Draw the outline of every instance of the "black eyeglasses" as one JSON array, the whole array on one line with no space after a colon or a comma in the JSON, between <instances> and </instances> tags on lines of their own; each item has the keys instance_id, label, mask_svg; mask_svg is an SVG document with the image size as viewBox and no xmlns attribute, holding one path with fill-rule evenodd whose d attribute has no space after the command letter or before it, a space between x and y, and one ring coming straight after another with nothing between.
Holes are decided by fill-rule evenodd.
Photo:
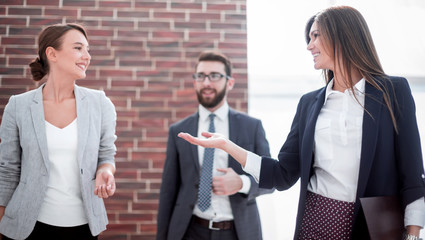
<instances>
[{"instance_id":1,"label":"black eyeglasses","mask_svg":"<svg viewBox=\"0 0 425 240\"><path fill-rule=\"evenodd\" d=\"M229 77L229 76L219 73L212 73L208 74L200 73L194 73L192 78L198 82L202 82L204 81L206 77L210 80L208 81L215 82L219 81L224 77L226 77L227 80Z\"/></svg>"}]
</instances>

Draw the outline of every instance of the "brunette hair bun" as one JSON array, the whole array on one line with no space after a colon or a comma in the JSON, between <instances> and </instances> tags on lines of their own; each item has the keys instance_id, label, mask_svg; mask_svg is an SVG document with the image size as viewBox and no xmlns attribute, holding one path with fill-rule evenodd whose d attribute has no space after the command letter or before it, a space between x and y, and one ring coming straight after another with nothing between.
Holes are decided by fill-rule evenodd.
<instances>
[{"instance_id":1,"label":"brunette hair bun","mask_svg":"<svg viewBox=\"0 0 425 240\"><path fill-rule=\"evenodd\" d=\"M38 58L37 58L34 60L29 64L31 73L34 81L38 81L42 79L46 74L45 67L42 61Z\"/></svg>"}]
</instances>

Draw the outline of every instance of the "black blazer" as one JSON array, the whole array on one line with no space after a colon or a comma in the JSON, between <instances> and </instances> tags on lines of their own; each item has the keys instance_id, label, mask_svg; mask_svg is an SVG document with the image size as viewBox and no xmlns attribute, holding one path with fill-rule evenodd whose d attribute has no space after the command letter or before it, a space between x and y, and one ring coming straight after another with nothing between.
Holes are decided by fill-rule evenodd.
<instances>
[{"instance_id":1,"label":"black blazer","mask_svg":"<svg viewBox=\"0 0 425 240\"><path fill-rule=\"evenodd\" d=\"M196 113L172 125L169 130L166 159L163 171L157 223L157 240L173 240L182 239L189 225L193 210L197 200L200 175L200 169L198 157L198 149L196 145L193 145L177 136L179 132L186 132L194 136L197 136L199 114ZM259 215L255 198L259 195L272 192L272 190L266 189L259 189L258 184L249 174L251 182L251 187L248 194L237 193L229 197L235 224L236 231L239 239L250 240L257 240L262 239L262 235ZM239 112L230 109L229 114L229 139L244 148L259 155L270 156L269 145L265 137L265 133L261 121ZM242 169L238 162L229 156L229 167L233 168L236 173L241 174L246 174Z\"/></svg>"},{"instance_id":2,"label":"black blazer","mask_svg":"<svg viewBox=\"0 0 425 240\"><path fill-rule=\"evenodd\" d=\"M384 102L383 94L366 81L365 88L365 110L363 120L363 128L360 166L355 208L355 219L353 233L353 239L359 239L363 240L369 238L364 216L361 208L359 198L365 197L398 195L402 202L403 209L410 203L424 196L425 192L424 174L420 141L415 112L415 106L407 80L400 77L387 77L390 79L378 79L381 86L385 86L390 91L390 99L396 116L399 133L396 133L388 110ZM301 188L299 201L295 235L294 239L298 238L301 223L305 208L307 186L314 170L312 166L314 158L313 146L316 121L324 102L326 87L304 95L300 100L289 134L278 156L279 161L264 157L262 161L260 176L260 187L275 187L279 190L288 189L301 178Z\"/></svg>"}]
</instances>

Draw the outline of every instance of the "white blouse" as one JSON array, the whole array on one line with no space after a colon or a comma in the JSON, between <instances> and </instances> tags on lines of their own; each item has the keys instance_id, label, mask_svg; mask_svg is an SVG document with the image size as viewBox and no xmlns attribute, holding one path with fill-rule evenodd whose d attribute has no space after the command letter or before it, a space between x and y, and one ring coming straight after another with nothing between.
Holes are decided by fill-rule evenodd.
<instances>
[{"instance_id":1,"label":"white blouse","mask_svg":"<svg viewBox=\"0 0 425 240\"><path fill-rule=\"evenodd\" d=\"M82 225L88 223L82 200L79 177L79 168L77 160L77 148L78 144L77 127L77 118L71 123L62 129L55 126L46 121L46 130L49 164L49 179L46 193L40 213L38 217L38 221L51 225L63 227L68 227Z\"/></svg>"}]
</instances>

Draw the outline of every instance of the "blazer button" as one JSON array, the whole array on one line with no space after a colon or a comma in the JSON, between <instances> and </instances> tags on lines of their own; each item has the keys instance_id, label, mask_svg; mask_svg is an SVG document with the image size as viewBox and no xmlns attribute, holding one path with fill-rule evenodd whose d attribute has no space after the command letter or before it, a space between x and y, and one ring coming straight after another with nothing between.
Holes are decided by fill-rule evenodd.
<instances>
[{"instance_id":1,"label":"blazer button","mask_svg":"<svg viewBox=\"0 0 425 240\"><path fill-rule=\"evenodd\" d=\"M195 186L194 184L195 188L199 188L199 184L195 184Z\"/></svg>"},{"instance_id":2,"label":"blazer button","mask_svg":"<svg viewBox=\"0 0 425 240\"><path fill-rule=\"evenodd\" d=\"M190 204L189 206L192 211L194 208L194 204Z\"/></svg>"}]
</instances>

